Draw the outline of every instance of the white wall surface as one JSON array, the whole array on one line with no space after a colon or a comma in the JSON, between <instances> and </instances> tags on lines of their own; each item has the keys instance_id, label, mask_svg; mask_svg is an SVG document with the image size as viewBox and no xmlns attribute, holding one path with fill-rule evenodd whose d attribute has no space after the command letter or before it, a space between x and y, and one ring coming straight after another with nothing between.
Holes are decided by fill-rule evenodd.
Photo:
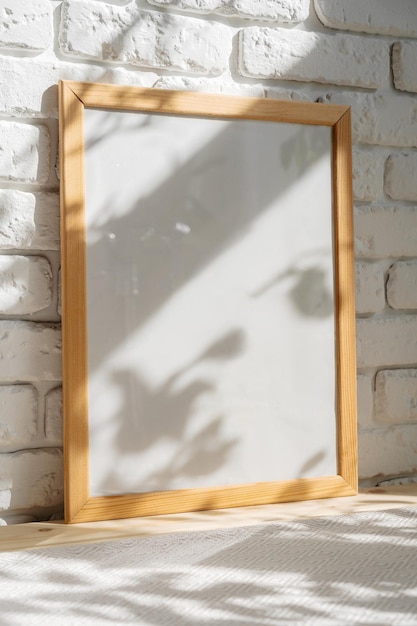
<instances>
[{"instance_id":1,"label":"white wall surface","mask_svg":"<svg viewBox=\"0 0 417 626\"><path fill-rule=\"evenodd\" d=\"M59 181L57 177L57 80L68 79L278 98L343 103L352 106L357 280L360 477L374 481L417 472L417 4L410 0L226 0L0 0L0 507L0 517L6 523L45 518L62 513L63 487L62 468L59 267Z\"/></svg>"}]
</instances>

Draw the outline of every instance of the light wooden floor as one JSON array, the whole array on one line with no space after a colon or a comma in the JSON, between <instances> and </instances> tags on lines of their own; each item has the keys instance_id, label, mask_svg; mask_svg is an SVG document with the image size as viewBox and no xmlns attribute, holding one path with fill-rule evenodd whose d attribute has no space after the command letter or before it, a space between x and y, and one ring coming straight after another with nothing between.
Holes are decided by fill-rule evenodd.
<instances>
[{"instance_id":1,"label":"light wooden floor","mask_svg":"<svg viewBox=\"0 0 417 626\"><path fill-rule=\"evenodd\" d=\"M417 484L406 485L362 490L357 496L279 504L168 515L102 522L96 522L68 525L61 522L38 522L0 527L0 551L39 548L54 546L97 542L123 538L154 535L175 532L185 532L251 525L280 521L324 516L349 514L359 512L381 510L413 505L417 506Z\"/></svg>"}]
</instances>

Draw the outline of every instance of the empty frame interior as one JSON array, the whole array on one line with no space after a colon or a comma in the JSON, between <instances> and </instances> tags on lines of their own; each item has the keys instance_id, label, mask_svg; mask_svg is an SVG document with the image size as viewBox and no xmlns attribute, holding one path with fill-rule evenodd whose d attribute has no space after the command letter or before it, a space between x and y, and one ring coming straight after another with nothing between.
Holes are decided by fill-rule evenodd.
<instances>
[{"instance_id":1,"label":"empty frame interior","mask_svg":"<svg viewBox=\"0 0 417 626\"><path fill-rule=\"evenodd\" d=\"M355 361L351 175L350 117L348 107L67 82L60 83L60 131L64 395L65 521L76 522L354 494L357 486Z\"/></svg>"}]
</instances>

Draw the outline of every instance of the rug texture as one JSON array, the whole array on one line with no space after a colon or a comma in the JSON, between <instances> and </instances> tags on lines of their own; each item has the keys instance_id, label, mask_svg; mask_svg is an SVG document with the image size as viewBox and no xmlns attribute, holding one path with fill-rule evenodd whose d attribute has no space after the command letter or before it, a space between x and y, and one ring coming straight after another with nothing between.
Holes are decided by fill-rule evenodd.
<instances>
[{"instance_id":1,"label":"rug texture","mask_svg":"<svg viewBox=\"0 0 417 626\"><path fill-rule=\"evenodd\" d=\"M181 626L202 625L300 625L335 626L352 624L387 626L417 625L417 506L382 512L358 514L202 532L178 533L93 544L0 553L0 626L30 625L85 626L120 624Z\"/></svg>"}]
</instances>

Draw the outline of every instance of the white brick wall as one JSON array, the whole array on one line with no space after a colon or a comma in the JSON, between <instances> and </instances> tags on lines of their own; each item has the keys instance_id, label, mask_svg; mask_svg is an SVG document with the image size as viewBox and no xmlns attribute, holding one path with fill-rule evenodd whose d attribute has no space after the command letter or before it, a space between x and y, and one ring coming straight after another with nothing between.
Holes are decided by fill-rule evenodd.
<instances>
[{"instance_id":1,"label":"white brick wall","mask_svg":"<svg viewBox=\"0 0 417 626\"><path fill-rule=\"evenodd\" d=\"M0 255L0 314L7 315L26 315L48 308L52 299L52 271L49 261L42 257L34 256L26 257L18 255Z\"/></svg>"},{"instance_id":2,"label":"white brick wall","mask_svg":"<svg viewBox=\"0 0 417 626\"><path fill-rule=\"evenodd\" d=\"M417 5L415 0L169 0L0 0L0 262L0 518L16 520L26 516L45 517L62 509L62 420L59 273L59 182L56 175L57 135L57 83L60 78L267 97L341 103L352 106L355 215L356 289L358 320L358 403L361 477L368 477L417 472L416 376L417 366L417 98Z\"/></svg>"},{"instance_id":3,"label":"white brick wall","mask_svg":"<svg viewBox=\"0 0 417 626\"><path fill-rule=\"evenodd\" d=\"M414 42L404 41L406 42L397 42L393 45L392 56L392 64L394 84L397 89L410 92L417 92L417 44Z\"/></svg>"},{"instance_id":4,"label":"white brick wall","mask_svg":"<svg viewBox=\"0 0 417 626\"><path fill-rule=\"evenodd\" d=\"M0 321L0 380L10 382L41 381L61 381L61 342L59 329L55 325L21 321Z\"/></svg>"},{"instance_id":5,"label":"white brick wall","mask_svg":"<svg viewBox=\"0 0 417 626\"><path fill-rule=\"evenodd\" d=\"M157 68L214 75L222 73L226 70L231 51L231 30L219 23L151 11L140 10L135 3L122 7L85 0L68 0L63 4L60 37L61 50L64 54L99 60L137 65L144 67ZM88 28L82 27L88 19Z\"/></svg>"},{"instance_id":6,"label":"white brick wall","mask_svg":"<svg viewBox=\"0 0 417 626\"><path fill-rule=\"evenodd\" d=\"M362 476L374 476L381 481L383 476L393 477L410 473L415 474L417 470L417 425L401 425L403 426L380 428L362 431L359 440L359 468ZM382 466L384 471L381 473Z\"/></svg>"},{"instance_id":7,"label":"white brick wall","mask_svg":"<svg viewBox=\"0 0 417 626\"><path fill-rule=\"evenodd\" d=\"M381 258L410 257L417 256L417 206L395 206L379 203L375 205L358 205L355 210L354 218L355 226L355 253L358 258L367 258L372 259Z\"/></svg>"},{"instance_id":8,"label":"white brick wall","mask_svg":"<svg viewBox=\"0 0 417 626\"><path fill-rule=\"evenodd\" d=\"M51 511L61 504L63 493L62 453L57 449L40 449L7 453L0 455L0 514L10 511L11 505L15 512L30 509Z\"/></svg>"},{"instance_id":9,"label":"white brick wall","mask_svg":"<svg viewBox=\"0 0 417 626\"><path fill-rule=\"evenodd\" d=\"M353 161L352 165L353 171L353 192L355 200L364 202L383 198L383 175L386 156L384 152L376 150L353 148Z\"/></svg>"},{"instance_id":10,"label":"white brick wall","mask_svg":"<svg viewBox=\"0 0 417 626\"><path fill-rule=\"evenodd\" d=\"M417 315L402 315L393 317L381 317L361 319L357 320L357 360L359 368L366 368L405 365L413 365L417 363Z\"/></svg>"},{"instance_id":11,"label":"white brick wall","mask_svg":"<svg viewBox=\"0 0 417 626\"><path fill-rule=\"evenodd\" d=\"M280 22L300 22L306 19L309 13L309 0L303 0L196 0L146 0L152 5L162 8L173 8L183 11L187 11L205 14L215 13L222 15L269 20Z\"/></svg>"},{"instance_id":12,"label":"white brick wall","mask_svg":"<svg viewBox=\"0 0 417 626\"><path fill-rule=\"evenodd\" d=\"M0 30L0 47L7 50L18 49L27 49L35 52L46 50L52 41L53 34L52 25L52 4L47 0L0 0L0 13L1 17Z\"/></svg>"},{"instance_id":13,"label":"white brick wall","mask_svg":"<svg viewBox=\"0 0 417 626\"><path fill-rule=\"evenodd\" d=\"M312 81L329 84L373 88L386 83L388 79L388 48L377 40L361 38L349 35L329 35L298 30L290 31L278 28L264 28L255 26L244 29L240 32L240 63L239 68L242 76L261 79L282 79L308 82Z\"/></svg>"},{"instance_id":14,"label":"white brick wall","mask_svg":"<svg viewBox=\"0 0 417 626\"><path fill-rule=\"evenodd\" d=\"M367 428L368 427L372 427L373 421L373 390L372 377L364 374L359 374L357 378L357 389L358 421L359 427Z\"/></svg>"},{"instance_id":15,"label":"white brick wall","mask_svg":"<svg viewBox=\"0 0 417 626\"><path fill-rule=\"evenodd\" d=\"M32 193L9 189L0 190L0 250L59 250L59 196L55 193Z\"/></svg>"},{"instance_id":16,"label":"white brick wall","mask_svg":"<svg viewBox=\"0 0 417 626\"><path fill-rule=\"evenodd\" d=\"M348 105L352 107L352 135L353 141L362 144L368 144L404 147L417 147L417 125L415 121L417 117L417 100L415 96L400 95L393 93L361 93L344 91L328 94L327 99L331 103Z\"/></svg>"},{"instance_id":17,"label":"white brick wall","mask_svg":"<svg viewBox=\"0 0 417 626\"><path fill-rule=\"evenodd\" d=\"M6 121L0 121L0 143L1 147L0 156L0 181L8 182L15 181L30 183L46 183L49 173L49 134L46 127Z\"/></svg>"},{"instance_id":18,"label":"white brick wall","mask_svg":"<svg viewBox=\"0 0 417 626\"><path fill-rule=\"evenodd\" d=\"M395 309L417 309L417 261L398 261L391 266L388 273L387 290L387 299L389 306Z\"/></svg>"},{"instance_id":19,"label":"white brick wall","mask_svg":"<svg viewBox=\"0 0 417 626\"><path fill-rule=\"evenodd\" d=\"M51 445L58 446L62 446L63 431L62 426L62 388L56 388L47 393L45 400L46 404L45 411L45 434L48 441Z\"/></svg>"},{"instance_id":20,"label":"white brick wall","mask_svg":"<svg viewBox=\"0 0 417 626\"><path fill-rule=\"evenodd\" d=\"M356 310L357 314L374 313L381 311L385 306L384 274L380 265L373 263L358 263L355 264L356 292Z\"/></svg>"},{"instance_id":21,"label":"white brick wall","mask_svg":"<svg viewBox=\"0 0 417 626\"><path fill-rule=\"evenodd\" d=\"M394 2L388 0L342 0L314 0L314 5L318 16L324 25L332 28L380 35L384 34L392 36L417 37L417 6L414 0L398 0Z\"/></svg>"},{"instance_id":22,"label":"white brick wall","mask_svg":"<svg viewBox=\"0 0 417 626\"><path fill-rule=\"evenodd\" d=\"M385 166L385 193L394 200L417 201L417 178L416 174L417 160L417 151L414 152L408 151L406 152L397 152L390 155L387 160Z\"/></svg>"},{"instance_id":23,"label":"white brick wall","mask_svg":"<svg viewBox=\"0 0 417 626\"><path fill-rule=\"evenodd\" d=\"M395 370L382 370L377 373L376 378L376 391L375 395L376 413L378 421L394 424L417 423L417 369L397 369Z\"/></svg>"},{"instance_id":24,"label":"white brick wall","mask_svg":"<svg viewBox=\"0 0 417 626\"><path fill-rule=\"evenodd\" d=\"M16 451L30 447L33 442L37 437L39 428L37 404L38 401L36 389L31 385L23 384L21 385L4 385L0 386L0 453Z\"/></svg>"}]
</instances>

